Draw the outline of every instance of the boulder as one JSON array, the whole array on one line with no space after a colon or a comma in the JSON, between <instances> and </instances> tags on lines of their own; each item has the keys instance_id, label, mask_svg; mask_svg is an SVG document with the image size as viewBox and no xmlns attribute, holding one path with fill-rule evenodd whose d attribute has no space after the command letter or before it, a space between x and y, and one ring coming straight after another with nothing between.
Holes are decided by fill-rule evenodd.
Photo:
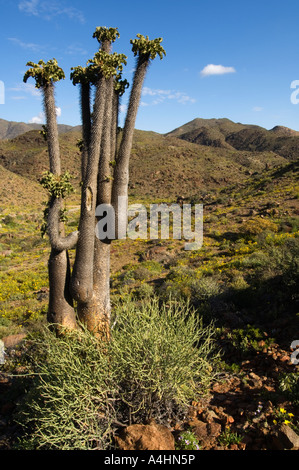
<instances>
[{"instance_id":1,"label":"boulder","mask_svg":"<svg viewBox=\"0 0 299 470\"><path fill-rule=\"evenodd\" d=\"M148 425L136 424L124 428L120 433L120 435L115 437L116 443L120 450L175 450L175 442L174 437L169 429L162 425L153 423Z\"/></svg>"},{"instance_id":2,"label":"boulder","mask_svg":"<svg viewBox=\"0 0 299 470\"><path fill-rule=\"evenodd\" d=\"M299 450L299 435L291 428L287 425L286 424L282 424L280 428L274 436L273 438L273 442L275 449L280 450Z\"/></svg>"},{"instance_id":3,"label":"boulder","mask_svg":"<svg viewBox=\"0 0 299 470\"><path fill-rule=\"evenodd\" d=\"M5 348L10 349L14 348L22 342L26 336L26 334L24 333L20 333L18 334L10 335L2 338Z\"/></svg>"}]
</instances>

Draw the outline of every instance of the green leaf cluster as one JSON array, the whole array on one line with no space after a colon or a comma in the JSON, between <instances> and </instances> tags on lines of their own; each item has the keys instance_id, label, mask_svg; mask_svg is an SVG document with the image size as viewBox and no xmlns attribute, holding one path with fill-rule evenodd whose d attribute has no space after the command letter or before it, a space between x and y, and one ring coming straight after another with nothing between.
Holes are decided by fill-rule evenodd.
<instances>
[{"instance_id":1,"label":"green leaf cluster","mask_svg":"<svg viewBox=\"0 0 299 470\"><path fill-rule=\"evenodd\" d=\"M122 96L125 92L126 88L130 87L129 86L129 82L126 79L122 80L121 79L121 74L118 74L116 77L115 83L114 85L114 89L119 96Z\"/></svg>"},{"instance_id":2,"label":"green leaf cluster","mask_svg":"<svg viewBox=\"0 0 299 470\"><path fill-rule=\"evenodd\" d=\"M46 125L42 125L42 130L39 131L40 135L41 134L45 141L47 141L48 137L48 130Z\"/></svg>"},{"instance_id":3,"label":"green leaf cluster","mask_svg":"<svg viewBox=\"0 0 299 470\"><path fill-rule=\"evenodd\" d=\"M78 67L73 67L70 69L74 72L72 72L71 71L70 78L73 82L73 86L74 85L81 83L89 83L91 79L90 73L90 69L88 67L76 66Z\"/></svg>"},{"instance_id":4,"label":"green leaf cluster","mask_svg":"<svg viewBox=\"0 0 299 470\"><path fill-rule=\"evenodd\" d=\"M158 54L161 60L164 57L162 56L167 54L162 46L161 47L162 38L157 38L151 41L148 36L144 37L142 34L137 34L137 39L131 40L130 42L132 45L132 50L135 56L139 54L139 56L148 56L151 60L155 59L156 55Z\"/></svg>"},{"instance_id":5,"label":"green leaf cluster","mask_svg":"<svg viewBox=\"0 0 299 470\"><path fill-rule=\"evenodd\" d=\"M109 78L112 76L117 76L118 72L122 72L123 66L127 64L126 60L127 56L123 54L116 53L110 54L102 50L95 53L94 58L86 62L90 64L90 72L96 77L99 73L103 74L105 78Z\"/></svg>"},{"instance_id":6,"label":"green leaf cluster","mask_svg":"<svg viewBox=\"0 0 299 470\"><path fill-rule=\"evenodd\" d=\"M120 35L118 31L118 28L96 27L96 29L94 33L93 34L93 38L95 38L100 42L98 43L102 43L105 41L114 42Z\"/></svg>"},{"instance_id":7,"label":"green leaf cluster","mask_svg":"<svg viewBox=\"0 0 299 470\"><path fill-rule=\"evenodd\" d=\"M30 61L26 65L32 67L26 71L22 80L26 83L29 77L35 78L36 83L35 88L42 88L51 83L56 82L62 79L65 79L65 75L63 69L58 66L57 60L54 58L46 63L42 60L39 61L38 64Z\"/></svg>"},{"instance_id":8,"label":"green leaf cluster","mask_svg":"<svg viewBox=\"0 0 299 470\"><path fill-rule=\"evenodd\" d=\"M70 182L71 177L68 171L61 175L55 175L49 171L46 171L43 175L40 181L41 185L49 192L51 196L58 198L64 198L75 190Z\"/></svg>"}]
</instances>

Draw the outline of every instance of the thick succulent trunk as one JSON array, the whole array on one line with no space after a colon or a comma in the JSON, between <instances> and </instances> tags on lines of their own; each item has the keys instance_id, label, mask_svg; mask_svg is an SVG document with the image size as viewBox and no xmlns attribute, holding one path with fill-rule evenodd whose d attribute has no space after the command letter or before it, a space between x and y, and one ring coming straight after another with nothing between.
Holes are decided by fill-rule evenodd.
<instances>
[{"instance_id":1,"label":"thick succulent trunk","mask_svg":"<svg viewBox=\"0 0 299 470\"><path fill-rule=\"evenodd\" d=\"M104 340L108 340L110 336L110 313L111 309L110 302L110 243L106 243L96 240L95 245L94 281L92 297L86 302L78 302L77 310L80 321L85 324L88 329L99 338Z\"/></svg>"},{"instance_id":2,"label":"thick succulent trunk","mask_svg":"<svg viewBox=\"0 0 299 470\"><path fill-rule=\"evenodd\" d=\"M48 262L49 282L50 289L49 298L48 314L47 316L48 322L56 325L57 332L61 327L71 329L75 329L77 326L76 318L71 295L69 291L70 273L70 266L68 254L67 250L58 251L52 248Z\"/></svg>"},{"instance_id":3,"label":"thick succulent trunk","mask_svg":"<svg viewBox=\"0 0 299 470\"><path fill-rule=\"evenodd\" d=\"M49 160L50 172L56 175L61 175L61 166L58 131L56 116L56 109L54 93L54 86L52 82L48 82L43 89L44 95L44 108L46 117L47 131L47 140L48 146Z\"/></svg>"},{"instance_id":4,"label":"thick succulent trunk","mask_svg":"<svg viewBox=\"0 0 299 470\"><path fill-rule=\"evenodd\" d=\"M77 242L78 238L78 231L74 231L67 236L66 237L62 236L63 225L60 221L60 213L62 202L60 198L52 197L49 203L48 226L48 233L50 241L51 246L54 250L58 251L67 250L74 248Z\"/></svg>"},{"instance_id":5,"label":"thick succulent trunk","mask_svg":"<svg viewBox=\"0 0 299 470\"><path fill-rule=\"evenodd\" d=\"M92 297L93 291L93 263L94 251L95 229L95 212L97 200L97 185L99 158L100 156L106 93L106 79L101 77L97 85L93 116L93 119L85 178L83 182L81 200L81 212L79 226L79 234L71 284L71 288L74 299L81 303L88 303Z\"/></svg>"},{"instance_id":6,"label":"thick succulent trunk","mask_svg":"<svg viewBox=\"0 0 299 470\"><path fill-rule=\"evenodd\" d=\"M112 121L113 115L112 111L113 93L113 76L107 82L107 88L105 108L105 118L103 124L103 131L102 136L101 151L98 170L97 204L110 204L111 200L111 184L112 178L111 174L112 146L112 138L111 134L112 130Z\"/></svg>"},{"instance_id":7,"label":"thick succulent trunk","mask_svg":"<svg viewBox=\"0 0 299 470\"><path fill-rule=\"evenodd\" d=\"M117 157L112 191L112 202L115 212L116 238L122 238L125 236L127 225L127 207L128 193L129 171L129 163L135 125L143 84L149 63L149 56L140 56L138 61L130 96L129 104L121 141ZM122 205L119 205L119 197L121 197Z\"/></svg>"},{"instance_id":8,"label":"thick succulent trunk","mask_svg":"<svg viewBox=\"0 0 299 470\"><path fill-rule=\"evenodd\" d=\"M82 82L81 87L81 108L82 122L83 144L81 166L81 176L83 182L86 174L87 163L88 159L88 151L90 142L91 128L91 124L90 101L90 84Z\"/></svg>"},{"instance_id":9,"label":"thick succulent trunk","mask_svg":"<svg viewBox=\"0 0 299 470\"><path fill-rule=\"evenodd\" d=\"M87 327L91 331L97 336L109 338L110 322L110 240L103 241L98 239L93 232L95 238L94 243L93 278L93 291L91 299L86 302L78 302L78 314L79 318ZM104 204L110 204L111 196L111 168L110 164L111 158L111 133L112 111L113 85L113 77L107 83L107 90L105 108L105 118L103 124L101 151L98 170L97 205Z\"/></svg>"},{"instance_id":10,"label":"thick succulent trunk","mask_svg":"<svg viewBox=\"0 0 299 470\"><path fill-rule=\"evenodd\" d=\"M49 205L48 227L48 231L51 244L51 251L48 264L49 274L49 299L48 318L49 322L65 327L72 328L76 328L76 317L72 302L72 298L69 291L70 273L69 257L66 249L73 247L76 242L77 237L76 233L64 238L64 227L59 221L61 205L61 199L52 198ZM61 175L61 167L56 112L53 83L50 83L44 87L44 105L46 117L48 136L47 140L49 157L50 171L55 175Z\"/></svg>"},{"instance_id":11,"label":"thick succulent trunk","mask_svg":"<svg viewBox=\"0 0 299 470\"><path fill-rule=\"evenodd\" d=\"M112 110L111 131L111 159L114 163L115 161L117 149L118 123L119 105L119 96L117 92L113 91L112 104Z\"/></svg>"}]
</instances>

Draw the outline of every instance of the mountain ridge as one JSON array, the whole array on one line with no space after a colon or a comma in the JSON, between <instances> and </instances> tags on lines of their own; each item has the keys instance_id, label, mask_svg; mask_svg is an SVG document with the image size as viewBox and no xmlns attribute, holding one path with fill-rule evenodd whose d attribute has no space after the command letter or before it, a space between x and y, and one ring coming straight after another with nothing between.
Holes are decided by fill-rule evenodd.
<instances>
[{"instance_id":1,"label":"mountain ridge","mask_svg":"<svg viewBox=\"0 0 299 470\"><path fill-rule=\"evenodd\" d=\"M16 137L32 130L41 130L43 125L35 123L28 123L13 121L8 121L0 118L0 140L8 140ZM58 124L58 133L65 133L71 131L77 130L81 126L72 126L64 124Z\"/></svg>"},{"instance_id":2,"label":"mountain ridge","mask_svg":"<svg viewBox=\"0 0 299 470\"><path fill-rule=\"evenodd\" d=\"M241 130L248 129L270 133L282 137L290 136L293 137L299 137L299 132L284 126L278 125L268 130L260 126L253 124L245 124L238 122L236 123L227 118L214 118L208 119L200 118L196 118L162 135L166 136L179 137L186 135L190 132L194 132L199 129L219 129L222 134L228 135ZM9 140L32 130L41 130L43 125L35 123L29 123L14 121L10 121L0 118L0 140ZM66 124L58 124L58 130L60 134L72 131L78 131L81 129L81 125L73 126Z\"/></svg>"},{"instance_id":3,"label":"mountain ridge","mask_svg":"<svg viewBox=\"0 0 299 470\"><path fill-rule=\"evenodd\" d=\"M213 126L205 130L205 141L188 141L183 135L161 134L150 131L135 130L130 165L129 192L133 198L151 200L160 198L175 200L178 196L185 198L198 194L220 189L231 184L235 184L267 168L271 168L286 164L293 158L287 149L285 156L272 150L253 151L246 149L237 150L229 143L225 143L224 134L232 135L231 130L235 129L241 132L247 129L246 125L225 120L213 121ZM38 182L43 172L48 170L49 166L47 144L38 130L31 130L12 139L0 140L0 163L5 169L25 178ZM68 170L73 176L73 184L80 194L80 152L76 142L81 138L80 125L71 131L59 134L62 165L62 171ZM196 125L206 123L202 120L195 122ZM187 124L182 130L191 131ZM216 146L215 141L220 135L220 139ZM195 125L192 131L197 133Z\"/></svg>"},{"instance_id":4,"label":"mountain ridge","mask_svg":"<svg viewBox=\"0 0 299 470\"><path fill-rule=\"evenodd\" d=\"M187 141L201 145L246 151L262 152L263 151L272 151L284 157L294 160L299 157L299 132L283 126L275 126L269 130L257 125L236 123L226 118L216 119L205 119L197 118L164 135L168 136L174 136Z\"/></svg>"}]
</instances>

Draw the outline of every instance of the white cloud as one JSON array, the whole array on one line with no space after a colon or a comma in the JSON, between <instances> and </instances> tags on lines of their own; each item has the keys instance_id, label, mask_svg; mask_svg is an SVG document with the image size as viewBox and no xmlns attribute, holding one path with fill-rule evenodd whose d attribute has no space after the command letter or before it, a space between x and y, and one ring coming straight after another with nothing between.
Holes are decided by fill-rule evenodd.
<instances>
[{"instance_id":1,"label":"white cloud","mask_svg":"<svg viewBox=\"0 0 299 470\"><path fill-rule=\"evenodd\" d=\"M235 73L236 71L234 67L229 67L221 65L220 65L209 64L205 66L200 73L200 75L204 77L212 75L221 75L231 73Z\"/></svg>"},{"instance_id":2,"label":"white cloud","mask_svg":"<svg viewBox=\"0 0 299 470\"><path fill-rule=\"evenodd\" d=\"M18 4L19 10L29 15L41 17L47 20L50 20L58 16L66 16L72 20L76 20L84 24L85 20L83 13L77 8L70 6L66 6L61 0L60 2L53 0L21 0Z\"/></svg>"},{"instance_id":3,"label":"white cloud","mask_svg":"<svg viewBox=\"0 0 299 470\"><path fill-rule=\"evenodd\" d=\"M186 104L187 102L194 103L195 103L196 100L188 96L186 93L182 92L176 92L171 94L167 97L170 99L175 99L178 103L182 104Z\"/></svg>"},{"instance_id":4,"label":"white cloud","mask_svg":"<svg viewBox=\"0 0 299 470\"><path fill-rule=\"evenodd\" d=\"M44 123L44 115L41 111L37 116L32 117L28 122L31 123L41 124Z\"/></svg>"},{"instance_id":5,"label":"white cloud","mask_svg":"<svg viewBox=\"0 0 299 470\"><path fill-rule=\"evenodd\" d=\"M39 0L22 0L24 1L20 1L18 5L19 9L24 12L35 16L38 16L38 8Z\"/></svg>"},{"instance_id":6,"label":"white cloud","mask_svg":"<svg viewBox=\"0 0 299 470\"><path fill-rule=\"evenodd\" d=\"M151 103L143 102L141 104L142 106L146 106L150 104L152 105L156 105L163 102L167 99L176 101L181 104L186 104L187 102L194 103L196 100L187 95L185 92L176 91L174 90L152 89L148 87L144 87L142 91L142 95L145 96L156 97Z\"/></svg>"},{"instance_id":7,"label":"white cloud","mask_svg":"<svg viewBox=\"0 0 299 470\"><path fill-rule=\"evenodd\" d=\"M28 43L24 42L17 38L13 37L14 38L8 38L8 40L14 43L24 49L28 49L33 51L36 52L40 51L42 48L43 47L35 43Z\"/></svg>"},{"instance_id":8,"label":"white cloud","mask_svg":"<svg viewBox=\"0 0 299 470\"><path fill-rule=\"evenodd\" d=\"M168 95L172 92L170 90L152 89L148 87L144 87L142 91L142 95L144 96L148 95L153 96L155 96L160 95L158 96L164 95Z\"/></svg>"},{"instance_id":9,"label":"white cloud","mask_svg":"<svg viewBox=\"0 0 299 470\"><path fill-rule=\"evenodd\" d=\"M75 54L81 55L85 55L87 54L87 50L83 48L78 44L72 44L67 47L65 52L69 55L77 55Z\"/></svg>"},{"instance_id":10,"label":"white cloud","mask_svg":"<svg viewBox=\"0 0 299 470\"><path fill-rule=\"evenodd\" d=\"M22 83L24 82L17 84L15 87L11 88L8 89L11 91L23 93L26 93L32 96L41 98L41 92L39 89L35 88L35 85L31 83Z\"/></svg>"},{"instance_id":11,"label":"white cloud","mask_svg":"<svg viewBox=\"0 0 299 470\"><path fill-rule=\"evenodd\" d=\"M256 106L254 108L253 106L253 111L258 112L262 111L264 109L262 107Z\"/></svg>"},{"instance_id":12,"label":"white cloud","mask_svg":"<svg viewBox=\"0 0 299 470\"><path fill-rule=\"evenodd\" d=\"M30 123L43 124L45 121L45 116L43 112L41 112L36 116L32 117L28 122ZM61 116L61 109L60 107L56 107L56 115L57 117Z\"/></svg>"},{"instance_id":13,"label":"white cloud","mask_svg":"<svg viewBox=\"0 0 299 470\"><path fill-rule=\"evenodd\" d=\"M125 113L127 110L127 105L121 104L119 108L120 113Z\"/></svg>"}]
</instances>

